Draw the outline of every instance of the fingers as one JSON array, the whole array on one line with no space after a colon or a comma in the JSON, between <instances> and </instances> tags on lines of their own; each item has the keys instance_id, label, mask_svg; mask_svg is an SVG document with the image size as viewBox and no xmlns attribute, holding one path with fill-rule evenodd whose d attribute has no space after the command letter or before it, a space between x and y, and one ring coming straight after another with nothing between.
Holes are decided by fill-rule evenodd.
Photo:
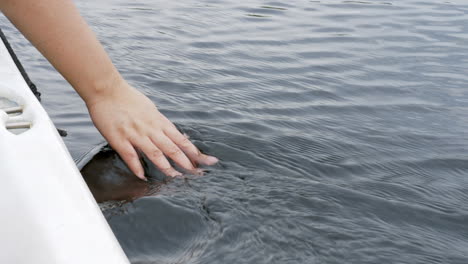
<instances>
[{"instance_id":1,"label":"fingers","mask_svg":"<svg viewBox=\"0 0 468 264\"><path fill-rule=\"evenodd\" d=\"M165 130L165 135L177 145L190 159L192 161L197 164L212 165L218 162L218 159L215 157L206 155L200 152L196 146L188 139L188 137L180 133L174 125L172 125Z\"/></svg>"},{"instance_id":2,"label":"fingers","mask_svg":"<svg viewBox=\"0 0 468 264\"><path fill-rule=\"evenodd\" d=\"M159 147L165 155L173 160L176 164L185 169L193 173L197 173L194 165L182 150L170 139L162 133L161 134L153 137L152 138L153 143Z\"/></svg>"},{"instance_id":3,"label":"fingers","mask_svg":"<svg viewBox=\"0 0 468 264\"><path fill-rule=\"evenodd\" d=\"M203 154L198 149L187 137L181 134L168 119L162 130L157 129L153 134L146 136L133 136L125 136L126 139L123 144L121 139L113 138L113 142L109 141L114 149L117 151L133 173L143 180L147 180L144 174L144 171L137 152L135 149L142 151L151 162L161 171L168 176L174 177L183 175L180 172L173 168L167 158L169 158L182 168L194 174L203 174L202 170L195 167L199 164L208 165L212 165L218 162L217 158Z\"/></svg>"},{"instance_id":4,"label":"fingers","mask_svg":"<svg viewBox=\"0 0 468 264\"><path fill-rule=\"evenodd\" d=\"M183 135L174 127L168 133L172 138L161 132L155 135L150 138L146 137L139 138L130 142L115 144L111 144L135 175L141 179L147 181L144 175L144 171L137 153L135 147L142 151L158 169L166 175L172 177L181 176L182 174L173 168L166 157L171 159L182 168L196 174L202 174L194 165L194 163L200 164L211 165L219 161L214 157L208 156L203 154L189 141L187 137Z\"/></svg>"},{"instance_id":5,"label":"fingers","mask_svg":"<svg viewBox=\"0 0 468 264\"><path fill-rule=\"evenodd\" d=\"M125 143L116 144L112 144L114 149L118 152L119 155L124 161L132 172L139 178L145 181L147 181L146 177L144 175L144 170L140 161L138 155L136 151L130 142L126 141L123 142Z\"/></svg>"},{"instance_id":6,"label":"fingers","mask_svg":"<svg viewBox=\"0 0 468 264\"><path fill-rule=\"evenodd\" d=\"M138 142L134 142L134 145L139 148L156 167L162 172L166 175L172 177L181 176L182 174L173 168L165 156L162 150L159 148L148 138L141 138Z\"/></svg>"}]
</instances>

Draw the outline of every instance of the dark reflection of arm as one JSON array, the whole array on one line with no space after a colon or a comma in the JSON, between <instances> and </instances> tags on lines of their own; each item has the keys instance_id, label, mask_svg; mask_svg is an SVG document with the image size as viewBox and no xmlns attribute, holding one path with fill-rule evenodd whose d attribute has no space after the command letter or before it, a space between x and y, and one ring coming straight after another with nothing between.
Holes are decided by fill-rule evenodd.
<instances>
[{"instance_id":1,"label":"dark reflection of arm","mask_svg":"<svg viewBox=\"0 0 468 264\"><path fill-rule=\"evenodd\" d=\"M95 155L83 168L81 172L93 195L98 202L103 202L111 200L126 201L131 201L140 197L154 194L164 182L165 178L155 173L155 169L148 165L149 163L142 159L146 173L154 177L149 177L149 182L144 182L135 177L120 158L116 152L106 146L102 151Z\"/></svg>"}]
</instances>

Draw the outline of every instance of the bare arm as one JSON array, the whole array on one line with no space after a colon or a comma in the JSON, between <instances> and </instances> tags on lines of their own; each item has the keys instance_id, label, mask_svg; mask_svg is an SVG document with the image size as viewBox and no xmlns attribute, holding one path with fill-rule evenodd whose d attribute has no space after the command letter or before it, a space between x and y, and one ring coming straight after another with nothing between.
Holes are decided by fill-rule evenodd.
<instances>
[{"instance_id":1,"label":"bare arm","mask_svg":"<svg viewBox=\"0 0 468 264\"><path fill-rule=\"evenodd\" d=\"M97 93L107 93L109 89L115 89L109 82L118 82L120 76L102 47L97 40L93 33L79 14L71 0L0 0L0 9L11 21L54 66L76 90L86 102L91 101Z\"/></svg>"},{"instance_id":2,"label":"bare arm","mask_svg":"<svg viewBox=\"0 0 468 264\"><path fill-rule=\"evenodd\" d=\"M0 0L0 9L10 20L51 63L75 89L85 102L94 123L100 132L125 161L131 170L140 178L144 179L144 172L137 155L137 150L144 152L165 174L173 176L180 174L168 162L167 157L171 158L181 167L191 171L195 170L194 164L200 164L211 165L217 162L216 158L202 154L187 138L182 135L168 119L159 112L154 104L145 96L129 85L121 76L87 24L81 16L71 0Z\"/></svg>"}]
</instances>

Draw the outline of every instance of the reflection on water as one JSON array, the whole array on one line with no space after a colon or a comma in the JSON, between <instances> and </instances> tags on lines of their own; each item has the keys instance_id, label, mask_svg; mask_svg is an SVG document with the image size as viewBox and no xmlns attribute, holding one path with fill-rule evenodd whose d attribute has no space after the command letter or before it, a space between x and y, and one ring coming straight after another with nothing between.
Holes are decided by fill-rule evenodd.
<instances>
[{"instance_id":1,"label":"reflection on water","mask_svg":"<svg viewBox=\"0 0 468 264\"><path fill-rule=\"evenodd\" d=\"M101 204L102 209L132 263L468 263L468 92L468 4L464 1L411 0L405 1L286 1L196 1L100 0L76 1L126 79L156 102L163 113L180 126L204 152L217 156L222 160L203 177L184 176L164 183L157 173L147 168L154 177L146 184L131 175L113 151L103 151L81 171L98 200L132 200L126 203L110 201ZM49 65L10 27L4 29L31 76L42 90L43 103L57 125L70 133L65 142L76 159L102 140L92 125L82 102Z\"/></svg>"},{"instance_id":2,"label":"reflection on water","mask_svg":"<svg viewBox=\"0 0 468 264\"><path fill-rule=\"evenodd\" d=\"M159 181L153 182L153 178L150 178L150 183L146 183L135 177L116 153L107 146L92 158L93 159L82 168L81 172L92 193L98 202L103 202L111 200L120 201L132 201L137 198L147 195L150 195L157 192L158 188L162 183Z\"/></svg>"},{"instance_id":3,"label":"reflection on water","mask_svg":"<svg viewBox=\"0 0 468 264\"><path fill-rule=\"evenodd\" d=\"M99 203L116 201L117 202L131 202L138 198L145 196L151 196L157 194L162 185L170 183L173 178L166 176L143 154L141 154L140 159L145 172L145 177L149 180L145 183L134 175L115 151L107 144L103 146L99 146L86 154L78 164L81 168L81 172L87 184L95 198ZM197 177L205 175L211 171L207 168L203 168L203 175L183 175L184 180L193 179ZM174 164L179 171L183 171ZM108 205L113 203L105 203Z\"/></svg>"}]
</instances>

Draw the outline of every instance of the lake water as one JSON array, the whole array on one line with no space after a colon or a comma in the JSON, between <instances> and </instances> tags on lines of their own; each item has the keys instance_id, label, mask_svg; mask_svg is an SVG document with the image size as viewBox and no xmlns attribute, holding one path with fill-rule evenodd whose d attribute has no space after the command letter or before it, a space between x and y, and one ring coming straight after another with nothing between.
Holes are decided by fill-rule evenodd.
<instances>
[{"instance_id":1,"label":"lake water","mask_svg":"<svg viewBox=\"0 0 468 264\"><path fill-rule=\"evenodd\" d=\"M185 1L119 0L80 1L75 1L121 72L130 83L142 91L204 151L221 159L205 176L190 176L161 183L154 169L150 185L129 177L125 167L113 152L102 152L84 173L98 201L135 199L131 202L101 202L102 210L132 263L393 263L468 263L468 2L431 0L413 1L265 1L255 0ZM1 17L1 24L27 70L43 94L43 104L57 126L68 131L65 141L74 158L78 160L103 140L88 118L85 106L69 86L34 49Z\"/></svg>"}]
</instances>

